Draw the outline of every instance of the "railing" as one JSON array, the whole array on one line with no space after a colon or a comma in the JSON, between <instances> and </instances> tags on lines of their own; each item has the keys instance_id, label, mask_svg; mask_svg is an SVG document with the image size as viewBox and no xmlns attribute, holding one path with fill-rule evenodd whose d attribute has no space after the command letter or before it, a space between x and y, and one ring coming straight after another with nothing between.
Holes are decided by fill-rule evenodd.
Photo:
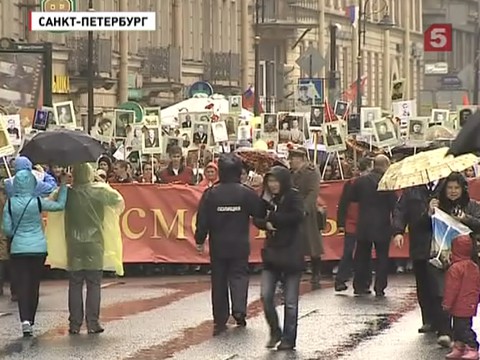
<instances>
[{"instance_id":1,"label":"railing","mask_svg":"<svg viewBox=\"0 0 480 360\"><path fill-rule=\"evenodd\" d=\"M87 75L88 59L88 41L87 36L79 35L76 35L67 37L66 46L69 50L69 58L67 68L69 75L83 77ZM112 43L111 39L106 39L97 37L94 41L93 48L93 59L94 73L97 75L101 73L107 73L111 74L112 70L112 63L111 59L112 53Z\"/></svg>"},{"instance_id":2,"label":"railing","mask_svg":"<svg viewBox=\"0 0 480 360\"><path fill-rule=\"evenodd\" d=\"M210 81L214 83L218 81L240 81L240 55L235 53L229 52L208 52L204 54L204 80Z\"/></svg>"},{"instance_id":3,"label":"railing","mask_svg":"<svg viewBox=\"0 0 480 360\"><path fill-rule=\"evenodd\" d=\"M169 46L167 47L147 47L140 49L140 55L144 57L144 62L142 68L142 73L145 78L161 78L179 82L181 81L181 54L180 49L173 46Z\"/></svg>"},{"instance_id":4,"label":"railing","mask_svg":"<svg viewBox=\"0 0 480 360\"><path fill-rule=\"evenodd\" d=\"M284 25L293 25L304 26L309 24L314 25L318 23L318 0L260 0L259 8L260 16L260 23Z\"/></svg>"}]
</instances>

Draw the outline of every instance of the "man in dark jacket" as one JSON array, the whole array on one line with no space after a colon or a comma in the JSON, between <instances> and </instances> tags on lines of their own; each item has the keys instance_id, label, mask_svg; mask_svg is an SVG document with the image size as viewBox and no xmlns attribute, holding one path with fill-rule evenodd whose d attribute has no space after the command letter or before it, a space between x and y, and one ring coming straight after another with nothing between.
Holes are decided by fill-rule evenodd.
<instances>
[{"instance_id":1,"label":"man in dark jacket","mask_svg":"<svg viewBox=\"0 0 480 360\"><path fill-rule=\"evenodd\" d=\"M198 210L195 237L198 251L202 252L207 235L209 239L209 244L211 267L212 301L214 324L214 336L226 330L226 324L230 315L229 288L231 293L232 305L232 314L238 326L246 326L246 313L249 277L248 276L248 259L250 251L249 230L251 217L262 218L265 214L265 209L262 201L253 190L241 184L242 163L239 158L232 154L222 156L218 162L220 183L206 190L201 199Z\"/></svg>"},{"instance_id":2,"label":"man in dark jacket","mask_svg":"<svg viewBox=\"0 0 480 360\"><path fill-rule=\"evenodd\" d=\"M370 294L370 285L371 273L369 274L369 264L371 260L372 244L375 246L377 261L375 281L374 289L377 297L382 297L385 295L384 291L387 286L389 251L389 247L392 233L391 224L391 218L397 199L395 192L391 191L377 191L378 184L383 175L390 165L390 160L384 155L378 155L374 160L374 169L368 174L357 179L353 185L351 197L352 201L358 203L359 210L359 214L356 233L357 239L357 245L355 253L355 272L353 284L355 295L361 295Z\"/></svg>"},{"instance_id":3,"label":"man in dark jacket","mask_svg":"<svg viewBox=\"0 0 480 360\"><path fill-rule=\"evenodd\" d=\"M431 219L428 213L430 199L438 197L438 182L427 184L404 189L402 194L395 207L393 218L393 239L396 246L400 248L403 247L404 241L403 236L407 226L409 230L410 249L410 257L413 262L413 269L416 281L417 297L421 309L423 325L418 331L424 333L434 331L435 319L433 308L434 294L430 286L431 282L429 268L430 251L432 236L432 228Z\"/></svg>"},{"instance_id":4,"label":"man in dark jacket","mask_svg":"<svg viewBox=\"0 0 480 360\"><path fill-rule=\"evenodd\" d=\"M353 256L356 244L356 232L358 217L358 203L352 202L351 199L351 192L352 186L357 178L352 178L345 182L338 205L337 214L337 223L339 232L344 232L344 248L343 253L335 280L335 291L344 291L348 289L346 283L352 275L353 265ZM359 176L363 176L367 174L371 165L371 159L364 158L359 160Z\"/></svg>"}]
</instances>

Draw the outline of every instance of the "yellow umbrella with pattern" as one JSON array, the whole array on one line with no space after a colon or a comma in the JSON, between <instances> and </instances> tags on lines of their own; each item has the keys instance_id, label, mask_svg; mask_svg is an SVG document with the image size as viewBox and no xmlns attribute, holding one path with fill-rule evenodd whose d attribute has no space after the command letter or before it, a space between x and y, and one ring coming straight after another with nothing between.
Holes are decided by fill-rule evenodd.
<instances>
[{"instance_id":1,"label":"yellow umbrella with pattern","mask_svg":"<svg viewBox=\"0 0 480 360\"><path fill-rule=\"evenodd\" d=\"M378 190L385 191L402 189L420 185L425 185L431 182L439 180L446 177L452 172L460 172L478 163L478 157L472 154L468 154L455 157L450 155L446 156L448 149L446 146L438 149L418 153L391 165L385 173L379 183Z\"/></svg>"}]
</instances>

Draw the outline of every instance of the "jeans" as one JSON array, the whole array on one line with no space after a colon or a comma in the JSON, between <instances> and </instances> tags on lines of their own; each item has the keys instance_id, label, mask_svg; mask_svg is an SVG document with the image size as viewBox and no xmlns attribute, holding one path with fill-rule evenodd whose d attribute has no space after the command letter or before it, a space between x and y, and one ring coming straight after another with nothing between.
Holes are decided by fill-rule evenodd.
<instances>
[{"instance_id":1,"label":"jeans","mask_svg":"<svg viewBox=\"0 0 480 360\"><path fill-rule=\"evenodd\" d=\"M343 254L339 265L338 270L336 277L336 283L344 283L348 281L351 277L353 273L353 265L354 267L353 259L353 255L355 250L356 240L355 234L346 233L344 237L344 245Z\"/></svg>"},{"instance_id":2,"label":"jeans","mask_svg":"<svg viewBox=\"0 0 480 360\"><path fill-rule=\"evenodd\" d=\"M41 277L46 257L44 256L12 256L10 260L11 262L13 279L18 298L19 313L21 322L28 321L32 324L34 324L39 298L39 290Z\"/></svg>"},{"instance_id":3,"label":"jeans","mask_svg":"<svg viewBox=\"0 0 480 360\"><path fill-rule=\"evenodd\" d=\"M282 341L294 346L296 342L297 333L298 309L299 294L301 277L301 272L295 273L285 273L269 270L263 270L261 280L261 297L264 309L266 320L270 328L271 336L282 332L279 324L279 320L277 312L275 308L275 292L277 283L282 279L284 286L284 299L285 303L284 310L284 324L282 336Z\"/></svg>"},{"instance_id":4,"label":"jeans","mask_svg":"<svg viewBox=\"0 0 480 360\"><path fill-rule=\"evenodd\" d=\"M95 330L100 327L99 322L101 295L101 283L103 274L102 270L84 270L80 271L73 271L69 273L69 286L68 297L70 330L79 330L82 325L84 317L83 286L85 282L87 287L85 310L85 318L88 330Z\"/></svg>"},{"instance_id":5,"label":"jeans","mask_svg":"<svg viewBox=\"0 0 480 360\"><path fill-rule=\"evenodd\" d=\"M478 349L479 345L476 339L477 338L476 334L472 328L472 317L467 318L453 317L453 340L463 343L474 349Z\"/></svg>"}]
</instances>

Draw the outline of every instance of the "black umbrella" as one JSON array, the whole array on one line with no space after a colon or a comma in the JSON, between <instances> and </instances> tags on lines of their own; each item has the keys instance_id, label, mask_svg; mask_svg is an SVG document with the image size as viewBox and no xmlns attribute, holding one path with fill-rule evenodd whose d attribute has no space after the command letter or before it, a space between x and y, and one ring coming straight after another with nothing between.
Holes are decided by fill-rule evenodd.
<instances>
[{"instance_id":1,"label":"black umbrella","mask_svg":"<svg viewBox=\"0 0 480 360\"><path fill-rule=\"evenodd\" d=\"M471 115L467 118L465 123L460 131L456 137L451 144L449 149L447 153L452 155L457 156L464 154L480 152L480 111L476 111L475 113Z\"/></svg>"},{"instance_id":2,"label":"black umbrella","mask_svg":"<svg viewBox=\"0 0 480 360\"><path fill-rule=\"evenodd\" d=\"M83 132L67 130L59 130L39 133L32 138L20 151L20 155L28 157L34 164L46 164L69 165L86 162L96 162L99 157L105 151L100 142Z\"/></svg>"}]
</instances>

